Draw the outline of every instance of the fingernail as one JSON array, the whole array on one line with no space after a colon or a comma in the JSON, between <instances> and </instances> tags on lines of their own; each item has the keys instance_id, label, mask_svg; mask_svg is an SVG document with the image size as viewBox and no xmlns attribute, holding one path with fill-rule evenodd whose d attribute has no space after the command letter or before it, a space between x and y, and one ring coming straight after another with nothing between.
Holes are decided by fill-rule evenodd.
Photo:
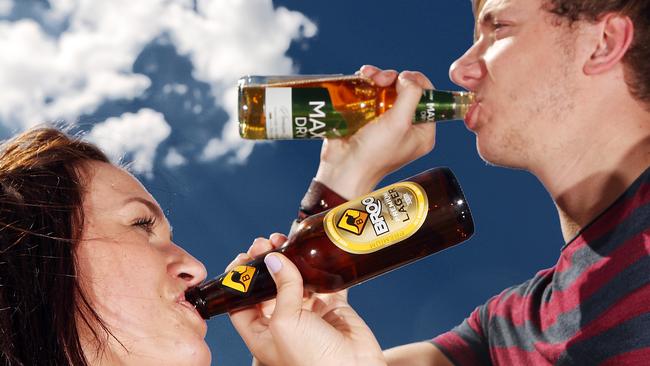
<instances>
[{"instance_id":1,"label":"fingernail","mask_svg":"<svg viewBox=\"0 0 650 366\"><path fill-rule=\"evenodd\" d=\"M403 81L409 81L407 82L415 81L413 73L409 71L403 71L403 72L399 74L399 79L401 79Z\"/></svg>"},{"instance_id":2,"label":"fingernail","mask_svg":"<svg viewBox=\"0 0 650 366\"><path fill-rule=\"evenodd\" d=\"M279 233L274 233L270 235L269 239L272 243L277 245L282 238L284 238L284 235Z\"/></svg>"},{"instance_id":3,"label":"fingernail","mask_svg":"<svg viewBox=\"0 0 650 366\"><path fill-rule=\"evenodd\" d=\"M282 264L280 260L275 256L271 254L268 254L264 259L265 264L266 264L268 269L273 273L276 273L282 269Z\"/></svg>"},{"instance_id":4,"label":"fingernail","mask_svg":"<svg viewBox=\"0 0 650 366\"><path fill-rule=\"evenodd\" d=\"M255 238L253 242L249 248L247 252L249 252L256 246L256 242L257 243L261 240L263 240L263 238L259 237L257 238Z\"/></svg>"}]
</instances>

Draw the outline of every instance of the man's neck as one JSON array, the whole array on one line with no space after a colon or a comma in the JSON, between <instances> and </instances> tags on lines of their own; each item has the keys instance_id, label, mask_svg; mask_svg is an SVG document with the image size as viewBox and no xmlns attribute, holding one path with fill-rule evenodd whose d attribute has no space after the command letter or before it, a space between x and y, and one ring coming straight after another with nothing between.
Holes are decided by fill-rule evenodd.
<instances>
[{"instance_id":1,"label":"man's neck","mask_svg":"<svg viewBox=\"0 0 650 366\"><path fill-rule=\"evenodd\" d=\"M553 198L557 207L564 239L568 242L584 227L614 202L650 165L650 114L640 111L636 114L620 115L607 120L600 119L606 123L594 123L594 129L587 131L589 135L578 144L579 148L552 159L545 159L549 164L532 171L543 183Z\"/></svg>"},{"instance_id":2,"label":"man's neck","mask_svg":"<svg viewBox=\"0 0 650 366\"><path fill-rule=\"evenodd\" d=\"M578 232L612 204L634 181L648 166L650 162L640 165L641 159L627 162L623 161L617 168L607 171L603 170L589 175L554 198L560 221L563 237L566 243L574 238ZM650 146L650 139L645 144L647 152Z\"/></svg>"}]
</instances>

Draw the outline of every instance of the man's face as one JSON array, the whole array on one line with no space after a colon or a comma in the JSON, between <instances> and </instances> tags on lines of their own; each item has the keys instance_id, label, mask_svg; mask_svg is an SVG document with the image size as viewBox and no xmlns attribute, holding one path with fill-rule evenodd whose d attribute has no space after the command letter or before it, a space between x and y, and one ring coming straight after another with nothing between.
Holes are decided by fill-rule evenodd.
<instances>
[{"instance_id":1,"label":"man's face","mask_svg":"<svg viewBox=\"0 0 650 366\"><path fill-rule=\"evenodd\" d=\"M457 84L477 94L477 102L466 117L466 124L477 136L477 148L483 159L495 164L521 168L530 168L549 155L550 150L561 149L569 130L565 122L571 115L577 90L575 80L582 70L574 51L576 37L567 25L560 25L554 17L542 8L542 0L486 0L477 17L477 39L474 45L450 67L450 77Z\"/></svg>"}]
</instances>

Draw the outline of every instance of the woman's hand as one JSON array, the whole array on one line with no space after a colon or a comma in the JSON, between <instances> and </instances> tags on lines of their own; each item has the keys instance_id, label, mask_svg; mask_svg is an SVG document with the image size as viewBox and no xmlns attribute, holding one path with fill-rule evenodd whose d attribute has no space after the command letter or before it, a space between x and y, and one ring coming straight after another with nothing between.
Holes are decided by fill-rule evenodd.
<instances>
[{"instance_id":1,"label":"woman's hand","mask_svg":"<svg viewBox=\"0 0 650 366\"><path fill-rule=\"evenodd\" d=\"M416 107L422 96L423 89L432 89L433 85L424 75L418 72L405 71L399 74L393 70L381 70L373 66L363 66L359 73L370 78L379 86L388 86L395 83L398 95L393 107L380 116L373 122L366 125L354 134L346 138L326 139L323 143L319 168L315 178L345 198L350 199L372 191L382 178L391 172L431 151L435 141L435 123L425 123L414 125L412 123Z\"/></svg>"},{"instance_id":2,"label":"woman's hand","mask_svg":"<svg viewBox=\"0 0 650 366\"><path fill-rule=\"evenodd\" d=\"M380 346L366 324L350 306L347 301L347 291L324 295L304 293L301 275L295 265L284 256L278 253L273 253L266 256L265 261L277 285L277 298L250 308L230 313L231 321L256 359L253 365L282 366L382 365L386 365ZM283 234L273 234L269 239L257 238L247 253L241 254L230 264L229 268L246 262L254 257L281 246L287 239Z\"/></svg>"}]
</instances>

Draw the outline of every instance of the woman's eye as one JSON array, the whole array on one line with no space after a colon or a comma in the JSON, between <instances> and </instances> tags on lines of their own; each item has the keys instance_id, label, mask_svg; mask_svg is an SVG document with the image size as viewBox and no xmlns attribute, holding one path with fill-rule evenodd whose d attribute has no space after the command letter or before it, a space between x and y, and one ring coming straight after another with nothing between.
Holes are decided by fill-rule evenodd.
<instances>
[{"instance_id":1,"label":"woman's eye","mask_svg":"<svg viewBox=\"0 0 650 366\"><path fill-rule=\"evenodd\" d=\"M153 233L153 228L155 224L155 218L153 217L143 217L135 220L132 225L135 226L139 227L146 231L149 234Z\"/></svg>"}]
</instances>

